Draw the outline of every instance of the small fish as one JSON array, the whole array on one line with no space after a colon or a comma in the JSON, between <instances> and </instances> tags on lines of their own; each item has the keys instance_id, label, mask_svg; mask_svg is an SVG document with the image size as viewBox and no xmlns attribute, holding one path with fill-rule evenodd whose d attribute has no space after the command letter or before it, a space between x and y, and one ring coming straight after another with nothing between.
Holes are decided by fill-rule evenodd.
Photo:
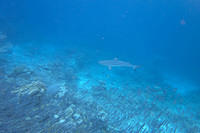
<instances>
[{"instance_id":1,"label":"small fish","mask_svg":"<svg viewBox=\"0 0 200 133\"><path fill-rule=\"evenodd\" d=\"M130 67L134 69L135 70L141 66L131 64L131 63L119 60L116 58L112 59L114 60L104 60L97 62L100 64L108 67L110 71L112 68L113 67Z\"/></svg>"}]
</instances>

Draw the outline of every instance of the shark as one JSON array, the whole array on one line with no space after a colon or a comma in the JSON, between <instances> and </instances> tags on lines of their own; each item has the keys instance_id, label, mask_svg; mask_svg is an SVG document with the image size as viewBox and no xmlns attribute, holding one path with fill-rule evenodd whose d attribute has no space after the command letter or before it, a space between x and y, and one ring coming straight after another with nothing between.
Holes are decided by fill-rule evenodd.
<instances>
[{"instance_id":1,"label":"shark","mask_svg":"<svg viewBox=\"0 0 200 133\"><path fill-rule=\"evenodd\" d=\"M137 65L134 65L128 62L124 61L118 60L118 58L115 58L111 60L102 60L98 62L100 64L104 66L107 66L110 71L112 68L113 67L129 67L133 68L134 71L141 66Z\"/></svg>"}]
</instances>

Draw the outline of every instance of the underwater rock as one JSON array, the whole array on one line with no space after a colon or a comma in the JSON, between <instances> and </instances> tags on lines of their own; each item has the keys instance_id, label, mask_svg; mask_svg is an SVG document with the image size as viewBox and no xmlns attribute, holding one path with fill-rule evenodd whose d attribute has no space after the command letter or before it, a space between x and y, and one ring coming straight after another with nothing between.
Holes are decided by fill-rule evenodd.
<instances>
[{"instance_id":1,"label":"underwater rock","mask_svg":"<svg viewBox=\"0 0 200 133\"><path fill-rule=\"evenodd\" d=\"M80 118L77 122L76 120L77 124L79 124L79 125L83 123L83 120L81 119Z\"/></svg>"},{"instance_id":2,"label":"underwater rock","mask_svg":"<svg viewBox=\"0 0 200 133\"><path fill-rule=\"evenodd\" d=\"M59 90L56 95L58 98L62 98L65 94L67 91L66 86L65 88L65 84L61 84L59 88Z\"/></svg>"},{"instance_id":3,"label":"underwater rock","mask_svg":"<svg viewBox=\"0 0 200 133\"><path fill-rule=\"evenodd\" d=\"M64 91L65 91L64 83L60 82L56 83L58 82L54 83L56 82L50 82L49 84L48 82L47 93L52 96L62 97L63 95L65 92ZM63 92L64 92L63 94L62 92Z\"/></svg>"},{"instance_id":4,"label":"underwater rock","mask_svg":"<svg viewBox=\"0 0 200 133\"><path fill-rule=\"evenodd\" d=\"M72 105L70 106L64 111L65 113L65 117L66 119L70 117L71 117L74 112L75 111L71 108L74 107Z\"/></svg>"},{"instance_id":5,"label":"underwater rock","mask_svg":"<svg viewBox=\"0 0 200 133\"><path fill-rule=\"evenodd\" d=\"M38 119L41 117L38 115L37 115L33 118Z\"/></svg>"},{"instance_id":6,"label":"underwater rock","mask_svg":"<svg viewBox=\"0 0 200 133\"><path fill-rule=\"evenodd\" d=\"M30 83L23 86L17 88L16 90L12 91L12 93L14 93L18 94L18 96L26 95L35 96L37 95L38 96L46 91L46 87L45 86L42 82L38 81L34 81Z\"/></svg>"},{"instance_id":7,"label":"underwater rock","mask_svg":"<svg viewBox=\"0 0 200 133\"><path fill-rule=\"evenodd\" d=\"M105 130L109 127L107 127L107 123L103 122L102 120L98 119L94 118L96 119L91 120L92 124L93 131L94 130Z\"/></svg>"},{"instance_id":8,"label":"underwater rock","mask_svg":"<svg viewBox=\"0 0 200 133\"><path fill-rule=\"evenodd\" d=\"M81 117L80 114L75 113L73 116L74 119L77 120Z\"/></svg>"},{"instance_id":9,"label":"underwater rock","mask_svg":"<svg viewBox=\"0 0 200 133\"><path fill-rule=\"evenodd\" d=\"M72 129L76 128L76 124L73 119L69 119L67 123L66 122L65 127L69 128L67 129Z\"/></svg>"},{"instance_id":10,"label":"underwater rock","mask_svg":"<svg viewBox=\"0 0 200 133\"><path fill-rule=\"evenodd\" d=\"M55 119L59 118L59 116L55 114L54 117Z\"/></svg>"},{"instance_id":11,"label":"underwater rock","mask_svg":"<svg viewBox=\"0 0 200 133\"><path fill-rule=\"evenodd\" d=\"M60 119L59 122L60 124L65 122L65 119Z\"/></svg>"},{"instance_id":12,"label":"underwater rock","mask_svg":"<svg viewBox=\"0 0 200 133\"><path fill-rule=\"evenodd\" d=\"M82 122L83 124L83 119L82 119L80 114L76 113L73 115L73 119L77 122L76 123L80 125Z\"/></svg>"},{"instance_id":13,"label":"underwater rock","mask_svg":"<svg viewBox=\"0 0 200 133\"><path fill-rule=\"evenodd\" d=\"M107 117L107 113L104 111L102 110L98 112L98 118L99 118L103 121L105 121Z\"/></svg>"}]
</instances>

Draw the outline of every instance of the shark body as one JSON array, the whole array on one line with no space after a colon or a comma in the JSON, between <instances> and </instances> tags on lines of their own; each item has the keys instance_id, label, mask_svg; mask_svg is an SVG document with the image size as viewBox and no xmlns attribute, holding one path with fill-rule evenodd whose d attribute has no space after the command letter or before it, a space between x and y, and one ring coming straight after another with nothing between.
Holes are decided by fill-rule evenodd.
<instances>
[{"instance_id":1,"label":"shark body","mask_svg":"<svg viewBox=\"0 0 200 133\"><path fill-rule=\"evenodd\" d=\"M97 62L100 64L108 67L110 71L112 68L113 67L130 67L134 69L135 71L139 66L138 65L134 65L128 62L123 61L119 60L116 58L112 59L114 60L104 60Z\"/></svg>"}]
</instances>

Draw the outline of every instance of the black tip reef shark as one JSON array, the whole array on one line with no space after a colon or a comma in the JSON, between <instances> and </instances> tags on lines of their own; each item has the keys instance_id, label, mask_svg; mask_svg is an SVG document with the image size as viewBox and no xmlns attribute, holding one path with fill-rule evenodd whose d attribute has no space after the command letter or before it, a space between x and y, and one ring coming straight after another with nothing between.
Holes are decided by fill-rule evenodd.
<instances>
[{"instance_id":1,"label":"black tip reef shark","mask_svg":"<svg viewBox=\"0 0 200 133\"><path fill-rule=\"evenodd\" d=\"M130 67L134 69L132 70L135 70L140 67L138 65L134 65L128 62L123 61L119 60L116 58L112 59L114 60L104 60L97 62L100 64L108 67L110 71L112 68L113 67Z\"/></svg>"}]
</instances>

